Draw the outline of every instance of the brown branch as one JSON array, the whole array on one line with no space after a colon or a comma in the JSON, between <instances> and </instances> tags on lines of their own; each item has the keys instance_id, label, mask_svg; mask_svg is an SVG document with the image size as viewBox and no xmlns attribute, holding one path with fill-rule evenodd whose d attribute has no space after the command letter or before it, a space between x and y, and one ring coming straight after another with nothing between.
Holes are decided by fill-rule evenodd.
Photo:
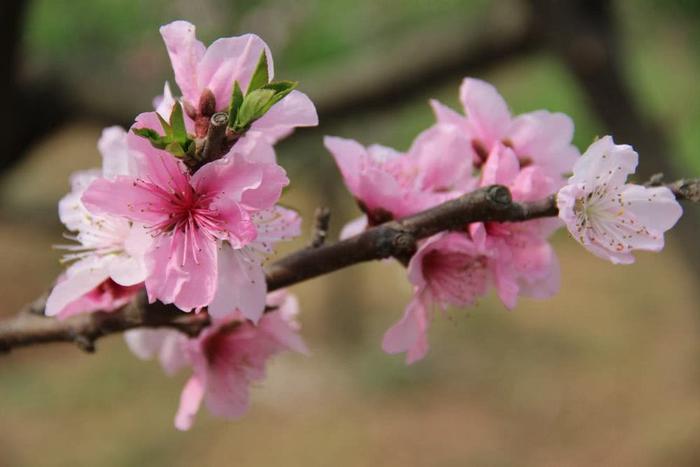
<instances>
[{"instance_id":1,"label":"brown branch","mask_svg":"<svg viewBox=\"0 0 700 467\"><path fill-rule=\"evenodd\" d=\"M393 257L399 260L409 258L416 251L418 241L443 231L460 229L472 222L516 222L556 216L558 212L554 195L537 201L520 203L512 201L510 192L505 186L493 185L470 193L409 217L392 221L370 228L358 235L335 243L314 248L305 248L271 264L267 270L268 291L273 291L359 263ZM85 351L93 351L95 342L99 337L140 327L171 327L194 337L210 323L207 313L184 313L171 306L147 304L142 294L131 303L117 311L78 315L61 321L43 316L45 297L26 307L15 316L0 321L0 351L33 344L53 342L73 342ZM678 181L667 185L679 199L698 201L697 194L700 190L700 179Z\"/></svg>"}]
</instances>

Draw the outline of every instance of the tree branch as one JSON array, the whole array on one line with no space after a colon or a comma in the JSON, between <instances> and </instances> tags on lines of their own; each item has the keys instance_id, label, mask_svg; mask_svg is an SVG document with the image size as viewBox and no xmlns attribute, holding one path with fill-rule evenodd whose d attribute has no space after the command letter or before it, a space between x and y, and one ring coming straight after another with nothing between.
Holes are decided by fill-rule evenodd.
<instances>
[{"instance_id":1,"label":"tree branch","mask_svg":"<svg viewBox=\"0 0 700 467\"><path fill-rule=\"evenodd\" d=\"M363 262L393 257L400 260L410 258L417 249L418 241L443 231L461 229L468 224L476 222L519 222L558 215L555 195L533 202L513 202L508 188L498 185L482 188L409 217L392 221L370 228L358 235L335 243L301 250L271 264L267 270L267 283L269 292ZM73 342L85 351L94 352L94 343L100 337L140 327L170 327L194 337L210 323L207 313L184 313L171 305L147 304L144 294L140 294L133 302L114 312L100 312L78 315L61 321L43 316L45 296L27 306L16 315L0 322L0 351L8 351L14 348L48 342ZM699 202L700 178L667 184L678 199ZM658 179L651 184L659 185Z\"/></svg>"}]
</instances>

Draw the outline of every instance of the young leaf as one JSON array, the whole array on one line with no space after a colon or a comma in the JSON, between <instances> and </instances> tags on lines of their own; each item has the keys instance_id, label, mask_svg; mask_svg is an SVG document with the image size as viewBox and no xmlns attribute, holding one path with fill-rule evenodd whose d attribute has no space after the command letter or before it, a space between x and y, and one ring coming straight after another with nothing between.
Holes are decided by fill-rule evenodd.
<instances>
[{"instance_id":1,"label":"young leaf","mask_svg":"<svg viewBox=\"0 0 700 467\"><path fill-rule=\"evenodd\" d=\"M165 148L165 150L174 156L178 158L184 158L186 154L186 153L180 144L176 142L170 142Z\"/></svg>"},{"instance_id":2,"label":"young leaf","mask_svg":"<svg viewBox=\"0 0 700 467\"><path fill-rule=\"evenodd\" d=\"M229 114L228 123L228 127L234 127L238 113L240 109L244 99L244 97L238 81L235 81L233 87L231 100L228 113Z\"/></svg>"},{"instance_id":3,"label":"young leaf","mask_svg":"<svg viewBox=\"0 0 700 467\"><path fill-rule=\"evenodd\" d=\"M247 91L246 95L250 95L254 91L269 83L268 66L267 57L264 49L261 54L255 70L251 78Z\"/></svg>"},{"instance_id":4,"label":"young leaf","mask_svg":"<svg viewBox=\"0 0 700 467\"><path fill-rule=\"evenodd\" d=\"M159 119L160 123L165 135L165 139L170 140L172 140L173 136L173 130L170 124L157 112L156 113L158 119Z\"/></svg>"},{"instance_id":5,"label":"young leaf","mask_svg":"<svg viewBox=\"0 0 700 467\"><path fill-rule=\"evenodd\" d=\"M271 100L268 107L265 111L269 110L270 107L275 104L281 100L294 90L297 86L299 82L293 81L277 81L266 84L262 89L270 89L275 91L275 95Z\"/></svg>"},{"instance_id":6,"label":"young leaf","mask_svg":"<svg viewBox=\"0 0 700 467\"><path fill-rule=\"evenodd\" d=\"M151 145L159 149L164 149L167 144L167 140L157 132L155 130L148 128L134 128L132 131L137 135L146 139L148 139Z\"/></svg>"},{"instance_id":7,"label":"young leaf","mask_svg":"<svg viewBox=\"0 0 700 467\"><path fill-rule=\"evenodd\" d=\"M180 144L184 144L188 139L187 131L185 125L182 106L179 102L176 102L173 107L171 114L169 123L172 130L172 139Z\"/></svg>"},{"instance_id":8,"label":"young leaf","mask_svg":"<svg viewBox=\"0 0 700 467\"><path fill-rule=\"evenodd\" d=\"M275 97L275 91L270 89L258 89L248 94L247 94L239 110L234 128L236 130L246 129L251 123L262 116L272 104L267 105Z\"/></svg>"}]
</instances>

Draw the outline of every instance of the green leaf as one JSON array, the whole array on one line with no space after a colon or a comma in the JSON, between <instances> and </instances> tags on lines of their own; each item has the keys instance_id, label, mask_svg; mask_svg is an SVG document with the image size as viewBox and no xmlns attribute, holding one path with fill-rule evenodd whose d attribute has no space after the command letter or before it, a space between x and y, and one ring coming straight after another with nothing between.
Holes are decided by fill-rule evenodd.
<instances>
[{"instance_id":1,"label":"green leaf","mask_svg":"<svg viewBox=\"0 0 700 467\"><path fill-rule=\"evenodd\" d=\"M228 115L229 113L228 126L230 127L234 127L238 113L240 109L244 99L244 97L238 81L235 81L233 87L231 101L229 106Z\"/></svg>"},{"instance_id":2,"label":"green leaf","mask_svg":"<svg viewBox=\"0 0 700 467\"><path fill-rule=\"evenodd\" d=\"M268 66L267 57L264 49L261 54L255 70L251 78L247 91L246 95L250 95L254 91L269 83Z\"/></svg>"},{"instance_id":3,"label":"green leaf","mask_svg":"<svg viewBox=\"0 0 700 467\"><path fill-rule=\"evenodd\" d=\"M167 144L165 148L164 149L171 154L178 158L184 158L186 154L185 150L183 148L179 143L175 142L170 142L172 143Z\"/></svg>"},{"instance_id":4,"label":"green leaf","mask_svg":"<svg viewBox=\"0 0 700 467\"><path fill-rule=\"evenodd\" d=\"M146 139L150 141L151 145L159 149L164 149L168 143L167 139L162 136L156 131L152 129L148 128L134 128L132 131L137 135Z\"/></svg>"},{"instance_id":5,"label":"green leaf","mask_svg":"<svg viewBox=\"0 0 700 467\"><path fill-rule=\"evenodd\" d=\"M173 107L171 114L169 123L172 129L172 139L177 142L183 144L188 140L187 130L186 129L184 119L182 105L178 102L176 102Z\"/></svg>"},{"instance_id":6,"label":"green leaf","mask_svg":"<svg viewBox=\"0 0 700 467\"><path fill-rule=\"evenodd\" d=\"M299 82L293 81L277 81L266 84L262 89L270 89L275 91L275 94L267 110L273 105L278 102L285 97L294 90L297 86Z\"/></svg>"},{"instance_id":7,"label":"green leaf","mask_svg":"<svg viewBox=\"0 0 700 467\"><path fill-rule=\"evenodd\" d=\"M258 89L248 94L247 94L239 110L234 128L236 131L248 128L250 124L262 116L272 104L269 102L275 97L275 91L271 89Z\"/></svg>"},{"instance_id":8,"label":"green leaf","mask_svg":"<svg viewBox=\"0 0 700 467\"><path fill-rule=\"evenodd\" d=\"M156 114L160 122L162 128L165 134L165 138L168 140L172 140L173 136L173 130L170 124L157 112L156 113Z\"/></svg>"}]
</instances>

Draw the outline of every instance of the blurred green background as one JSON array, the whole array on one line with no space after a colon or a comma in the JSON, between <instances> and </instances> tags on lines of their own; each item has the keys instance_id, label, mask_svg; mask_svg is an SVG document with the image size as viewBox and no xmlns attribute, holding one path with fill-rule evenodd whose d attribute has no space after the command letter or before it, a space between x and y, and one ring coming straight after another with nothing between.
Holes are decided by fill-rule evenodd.
<instances>
[{"instance_id":1,"label":"blurred green background","mask_svg":"<svg viewBox=\"0 0 700 467\"><path fill-rule=\"evenodd\" d=\"M87 355L66 344L24 349L0 358L0 466L179 466L202 465L273 466L567 466L590 465L639 466L700 466L700 324L698 280L685 238L672 232L662 255L640 254L634 266L618 267L596 259L561 234L554 239L562 264L562 291L549 301L522 300L515 311L508 312L491 296L471 310L454 310L436 320L430 332L431 350L426 360L407 368L400 357L384 355L379 347L383 331L400 316L410 293L401 267L391 262L361 265L292 288L301 298L303 331L314 356L283 355L272 363L267 381L254 388L252 410L239 422L221 421L202 410L192 431L180 434L171 426L185 374L168 379L154 362L144 363L131 356L119 335L99 340L97 355ZM483 35L497 40L518 35L533 15L519 1L457 0L314 0L238 1L36 0L29 2L22 34L19 77L22 82L47 81L69 97L75 117L36 143L0 182L0 292L8 315L45 290L61 269L51 245L62 241L55 203L67 191L70 172L99 164L96 142L103 126L128 122L136 113L147 109L171 73L157 27L179 17L197 24L200 38L208 43L217 37L255 31L272 47L277 77L297 80L320 108L321 128L300 130L278 147L279 160L293 180L282 201L304 213L307 234L314 208L325 204L333 209L332 234L358 214L320 138L326 133L406 149L414 136L434 121L426 100L433 96L457 108L457 88L464 73L444 73L391 103L351 107L354 95L381 95L382 90L480 46ZM613 3L624 79L642 117L657 124L670 142L663 153L680 172L698 175L700 135L700 9L696 1L626 0ZM610 131L589 104L585 90L555 53L535 50L474 69L475 76L494 82L516 113L541 108L569 113L577 124L575 143L583 150L596 136ZM281 249L281 254L307 241L302 239ZM53 112L50 104L34 111Z\"/></svg>"}]
</instances>

